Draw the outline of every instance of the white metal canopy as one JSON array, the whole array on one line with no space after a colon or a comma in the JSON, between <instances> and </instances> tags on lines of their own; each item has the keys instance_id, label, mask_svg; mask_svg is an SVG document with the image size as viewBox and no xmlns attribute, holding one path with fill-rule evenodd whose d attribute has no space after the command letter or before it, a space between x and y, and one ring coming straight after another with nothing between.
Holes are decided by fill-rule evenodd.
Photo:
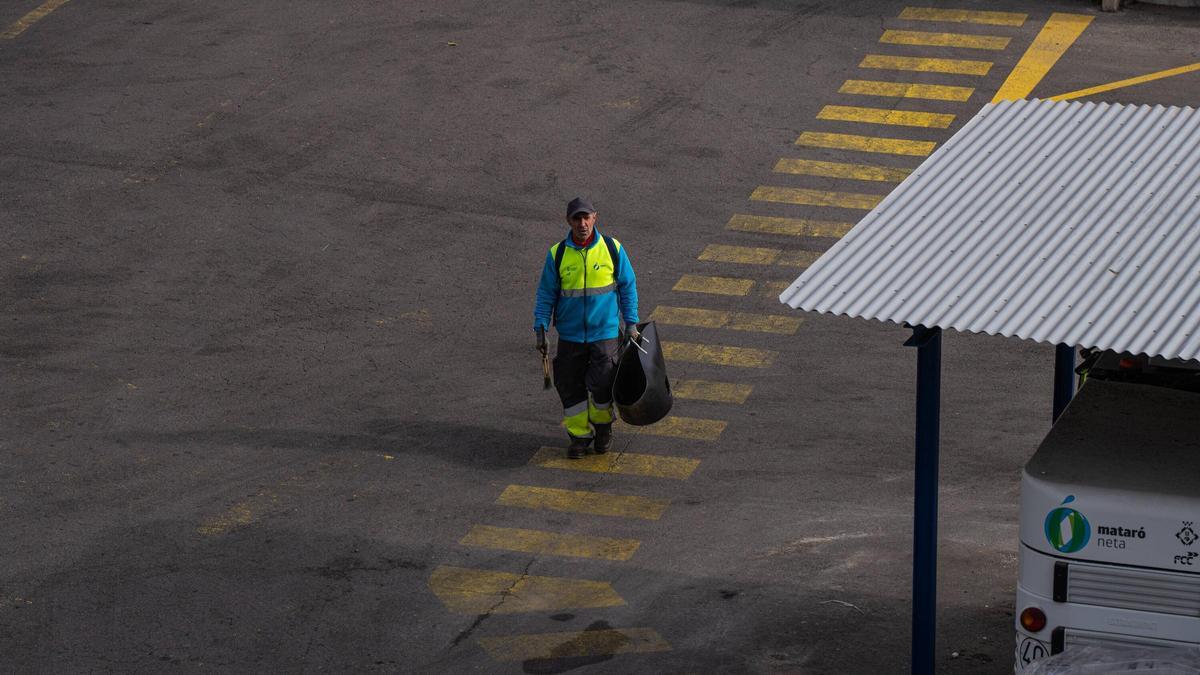
<instances>
[{"instance_id":1,"label":"white metal canopy","mask_svg":"<svg viewBox=\"0 0 1200 675\"><path fill-rule=\"evenodd\" d=\"M1200 114L1196 109L1031 100L987 105L782 293L779 299L795 309L1021 338L1050 343L1187 359L1200 358Z\"/></svg>"}]
</instances>

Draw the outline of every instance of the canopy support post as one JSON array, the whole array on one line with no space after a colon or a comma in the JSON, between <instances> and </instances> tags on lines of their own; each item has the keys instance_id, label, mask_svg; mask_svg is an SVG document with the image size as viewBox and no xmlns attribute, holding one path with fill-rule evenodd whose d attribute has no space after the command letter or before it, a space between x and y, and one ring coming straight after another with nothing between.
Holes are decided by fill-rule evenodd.
<instances>
[{"instance_id":1,"label":"canopy support post","mask_svg":"<svg viewBox=\"0 0 1200 675\"><path fill-rule=\"evenodd\" d=\"M918 349L915 460L912 643L911 672L915 675L926 675L934 673L936 634L937 521L940 407L941 329L915 326L912 337L904 344Z\"/></svg>"},{"instance_id":2,"label":"canopy support post","mask_svg":"<svg viewBox=\"0 0 1200 675\"><path fill-rule=\"evenodd\" d=\"M1054 382L1053 397L1053 417L1052 422L1056 422L1071 400L1073 396L1075 385L1075 375L1074 371L1076 358L1074 347L1064 344L1056 344L1055 351Z\"/></svg>"}]
</instances>

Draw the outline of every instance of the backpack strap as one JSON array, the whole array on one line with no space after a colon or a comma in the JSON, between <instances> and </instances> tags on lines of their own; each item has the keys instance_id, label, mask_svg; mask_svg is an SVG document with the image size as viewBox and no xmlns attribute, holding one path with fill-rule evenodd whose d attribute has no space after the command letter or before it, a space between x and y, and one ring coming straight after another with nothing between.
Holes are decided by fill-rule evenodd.
<instances>
[{"instance_id":1,"label":"backpack strap","mask_svg":"<svg viewBox=\"0 0 1200 675\"><path fill-rule=\"evenodd\" d=\"M614 282L619 282L619 276L620 270L619 257L617 245L613 239L601 235L597 235L602 237L607 247L613 263L614 277Z\"/></svg>"},{"instance_id":2,"label":"backpack strap","mask_svg":"<svg viewBox=\"0 0 1200 675\"><path fill-rule=\"evenodd\" d=\"M557 287L554 307L552 308L551 325L556 324L557 310L557 303L559 295L558 291L561 291L561 272L560 274L561 263L564 257L568 239L564 238L559 244L554 257L554 269L557 281L556 284Z\"/></svg>"}]
</instances>

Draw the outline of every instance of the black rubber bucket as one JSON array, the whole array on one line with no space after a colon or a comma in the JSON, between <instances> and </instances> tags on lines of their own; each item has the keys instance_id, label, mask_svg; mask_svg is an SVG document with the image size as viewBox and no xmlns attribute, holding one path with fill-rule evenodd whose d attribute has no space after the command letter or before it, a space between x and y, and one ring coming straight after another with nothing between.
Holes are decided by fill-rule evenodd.
<instances>
[{"instance_id":1,"label":"black rubber bucket","mask_svg":"<svg viewBox=\"0 0 1200 675\"><path fill-rule=\"evenodd\" d=\"M673 398L666 372L664 357L654 321L636 325L642 337L638 346L624 340L613 388L613 397L618 414L622 420L631 425L642 426L657 422L667 415L673 405Z\"/></svg>"}]
</instances>

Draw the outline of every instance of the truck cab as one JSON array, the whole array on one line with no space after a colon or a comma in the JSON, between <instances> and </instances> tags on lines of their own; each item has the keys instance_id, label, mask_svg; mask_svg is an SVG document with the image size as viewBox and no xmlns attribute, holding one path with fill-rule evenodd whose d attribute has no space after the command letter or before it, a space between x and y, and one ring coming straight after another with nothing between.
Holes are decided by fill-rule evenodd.
<instances>
[{"instance_id":1,"label":"truck cab","mask_svg":"<svg viewBox=\"0 0 1200 675\"><path fill-rule=\"evenodd\" d=\"M1021 480L1019 577L1016 601L1016 672L1021 673L1038 658L1090 645L1169 646L1200 645L1200 363L1165 361L1104 352L1085 358L1083 385L1025 466Z\"/></svg>"}]
</instances>

